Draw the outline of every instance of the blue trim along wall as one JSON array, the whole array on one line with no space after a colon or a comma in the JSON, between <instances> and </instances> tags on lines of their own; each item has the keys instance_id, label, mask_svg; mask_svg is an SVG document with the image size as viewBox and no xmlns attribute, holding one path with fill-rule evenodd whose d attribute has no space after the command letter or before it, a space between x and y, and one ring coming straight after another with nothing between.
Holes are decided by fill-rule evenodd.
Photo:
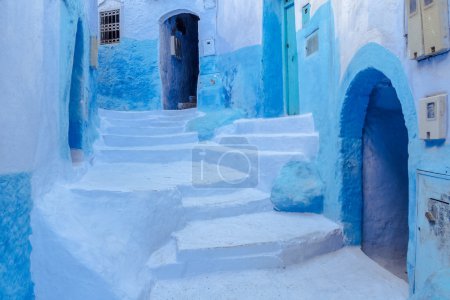
<instances>
[{"instance_id":1,"label":"blue trim along wall","mask_svg":"<svg viewBox=\"0 0 450 300\"><path fill-rule=\"evenodd\" d=\"M14 174L0 175L0 299L34 299L33 284L31 277L30 266L31 245L29 241L29 237L31 233L30 218L30 213L32 208L31 191L31 175L26 173Z\"/></svg>"},{"instance_id":2,"label":"blue trim along wall","mask_svg":"<svg viewBox=\"0 0 450 300\"><path fill-rule=\"evenodd\" d=\"M262 66L262 77L264 106L263 113L264 117L277 117L284 114L283 83L283 73L282 20L282 12L281 1L264 0L263 13L263 35L262 39L263 43Z\"/></svg>"},{"instance_id":3,"label":"blue trim along wall","mask_svg":"<svg viewBox=\"0 0 450 300\"><path fill-rule=\"evenodd\" d=\"M98 104L100 108L116 110L154 110L162 108L161 97L161 84L160 80L158 56L159 50L158 40L137 40L126 38L122 38L119 44L109 45L102 45L99 47Z\"/></svg>"},{"instance_id":4,"label":"blue trim along wall","mask_svg":"<svg viewBox=\"0 0 450 300\"><path fill-rule=\"evenodd\" d=\"M84 11L84 5L78 1L71 0L65 2L60 7L60 56L59 60L60 74L60 83L59 87L60 101L60 140L61 144L60 151L62 159L69 159L70 155L69 148L82 150L85 156L91 155L94 141L98 138L97 127L98 123L97 106L97 69L90 67L90 52L91 48L90 41L91 34L95 35L98 33L92 33L88 25L89 23Z\"/></svg>"},{"instance_id":5,"label":"blue trim along wall","mask_svg":"<svg viewBox=\"0 0 450 300\"><path fill-rule=\"evenodd\" d=\"M84 69L83 61L84 51L84 41L83 26L81 20L78 20L77 25L77 29L75 37L75 45L72 70L71 81L69 105L69 145L71 149L82 149L83 143L83 112L80 100L84 98Z\"/></svg>"}]
</instances>

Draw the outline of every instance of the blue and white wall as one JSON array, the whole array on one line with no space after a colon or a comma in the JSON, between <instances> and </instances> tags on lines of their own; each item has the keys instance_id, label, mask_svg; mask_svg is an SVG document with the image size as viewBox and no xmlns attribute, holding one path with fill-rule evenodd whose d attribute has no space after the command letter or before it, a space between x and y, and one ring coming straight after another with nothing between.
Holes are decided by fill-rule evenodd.
<instances>
[{"instance_id":1,"label":"blue and white wall","mask_svg":"<svg viewBox=\"0 0 450 300\"><path fill-rule=\"evenodd\" d=\"M409 238L408 269L411 291L414 291L414 273L416 254L417 201L416 196L416 171L420 169L443 174L450 174L450 135L445 142L427 143L418 138L418 126L417 111L419 99L432 95L450 92L449 80L450 60L448 53L419 62L408 60L405 35L404 1L391 0L385 1L311 1L311 20L303 27L301 9L309 1L299 0L295 3L297 7L297 38L299 58L299 73L300 107L303 112L313 112L321 138L321 145L319 159L319 167L327 187L324 211L327 216L343 223L349 244L359 244L361 240L361 196L362 176L361 138L369 95L378 81L389 80L396 92L401 104L409 139ZM319 51L308 58L305 54L306 37L317 30L319 34ZM442 256L450 255L450 249L443 247L441 251Z\"/></svg>"},{"instance_id":2,"label":"blue and white wall","mask_svg":"<svg viewBox=\"0 0 450 300\"><path fill-rule=\"evenodd\" d=\"M199 16L200 73L198 94L200 110L213 110L219 107L227 108L231 107L243 111L251 117L261 112L261 72L262 0L241 1L235 0L226 1L206 0L184 1L180 0L159 2L142 0L138 1L99 0L99 11L121 8L121 42L117 44L100 46L99 90L100 106L108 109L131 110L162 109L159 52L159 42L160 24L169 17L181 13L191 13ZM206 40L214 40L216 50L211 54L204 48Z\"/></svg>"},{"instance_id":3,"label":"blue and white wall","mask_svg":"<svg viewBox=\"0 0 450 300\"><path fill-rule=\"evenodd\" d=\"M71 154L68 142L69 114L68 98L70 85L76 25L79 18L83 21L85 45L89 45L89 36L97 32L96 11L97 7L88 1L36 1L32 3L26 1L8 0L2 2L3 7L0 25L3 29L0 44L1 53L0 60L0 84L2 109L0 111L0 138L2 142L0 149L0 287L0 299L32 299L38 286L33 284L34 278L30 256L33 248L30 240L33 202L38 200L43 193L47 191L56 180L70 173L72 169ZM95 131L92 112L95 100L95 71L89 68L89 46L85 50L85 71L84 98L80 100L86 109L83 121L85 141L80 149L81 153L88 155Z\"/></svg>"}]
</instances>

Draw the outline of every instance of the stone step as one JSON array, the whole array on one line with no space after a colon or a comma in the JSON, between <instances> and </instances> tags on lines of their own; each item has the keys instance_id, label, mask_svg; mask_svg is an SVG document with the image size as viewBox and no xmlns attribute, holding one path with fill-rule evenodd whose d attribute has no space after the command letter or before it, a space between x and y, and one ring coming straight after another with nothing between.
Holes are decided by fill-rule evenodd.
<instances>
[{"instance_id":1,"label":"stone step","mask_svg":"<svg viewBox=\"0 0 450 300\"><path fill-rule=\"evenodd\" d=\"M247 145L241 146L228 146L209 143L204 145L200 144L194 148L192 155L193 161L200 163L196 166L201 166L201 162L207 162L216 169L208 171L210 174L219 173L222 166L223 167L233 168L243 173L248 174L248 180L239 184L227 186L229 187L242 188L257 187L265 191L270 190L273 181L276 177L281 169L287 162L294 161L307 161L311 159L300 152L259 151L256 147ZM224 184L221 188L227 187Z\"/></svg>"},{"instance_id":2,"label":"stone step","mask_svg":"<svg viewBox=\"0 0 450 300\"><path fill-rule=\"evenodd\" d=\"M178 134L167 135L145 136L139 136L117 135L103 135L103 141L106 146L117 147L141 147L163 145L187 144L192 143L198 143L198 133L180 133Z\"/></svg>"},{"instance_id":3,"label":"stone step","mask_svg":"<svg viewBox=\"0 0 450 300\"><path fill-rule=\"evenodd\" d=\"M142 147L138 148L134 147L99 147L97 153L96 159L102 162L111 163L159 163L163 164L172 162L183 161L188 161L192 159L192 149L194 145L190 144L182 144L178 145L173 145L149 147Z\"/></svg>"},{"instance_id":4,"label":"stone step","mask_svg":"<svg viewBox=\"0 0 450 300\"><path fill-rule=\"evenodd\" d=\"M147 299L157 300L178 299L194 299L199 300L224 299L226 294L226 299L249 299L268 300L279 299L286 300L301 299L332 300L362 300L366 299L375 300L402 300L409 299L408 288L408 283L390 273L374 262L361 251L360 247L344 248L328 254L317 257L305 263L292 266L283 270L252 270L240 272L223 272L216 274L208 274L192 278L157 281Z\"/></svg>"},{"instance_id":5,"label":"stone step","mask_svg":"<svg viewBox=\"0 0 450 300\"><path fill-rule=\"evenodd\" d=\"M165 127L119 127L113 126L111 127L103 128L102 131L104 134L117 135L140 136L153 136L160 135L179 134L185 132L185 126Z\"/></svg>"},{"instance_id":6,"label":"stone step","mask_svg":"<svg viewBox=\"0 0 450 300\"><path fill-rule=\"evenodd\" d=\"M261 151L289 151L287 152L296 151L301 152L309 156L314 157L318 151L319 143L319 137L318 133L283 133L279 134L258 134L236 135L225 134L216 136L214 141L218 143L222 143L222 141L227 141L238 140L242 138L246 139L250 145L254 145Z\"/></svg>"},{"instance_id":7,"label":"stone step","mask_svg":"<svg viewBox=\"0 0 450 300\"><path fill-rule=\"evenodd\" d=\"M138 127L176 127L185 126L189 120L162 120L158 118L148 119L101 119L101 128L116 127L129 127L133 128Z\"/></svg>"},{"instance_id":8,"label":"stone step","mask_svg":"<svg viewBox=\"0 0 450 300\"><path fill-rule=\"evenodd\" d=\"M175 110L165 110L143 111L116 111L112 110L98 109L100 117L116 119L142 119L154 117L194 117L200 114L197 109Z\"/></svg>"},{"instance_id":9,"label":"stone step","mask_svg":"<svg viewBox=\"0 0 450 300\"><path fill-rule=\"evenodd\" d=\"M305 261L319 255L335 251L343 246L343 238L341 226L319 215L307 214L281 213L275 211L217 219L191 222L183 229L173 234L176 244L164 250L170 259L161 259L161 253L157 251L159 258L152 256L148 265L154 276L159 279L165 279L187 277L216 272L232 271L253 269L280 268Z\"/></svg>"},{"instance_id":10,"label":"stone step","mask_svg":"<svg viewBox=\"0 0 450 300\"><path fill-rule=\"evenodd\" d=\"M270 194L261 191L257 189L237 189L231 192L223 193L218 193L207 195L201 190L196 189L200 192L196 195L184 196L182 202L183 207L185 210L186 219L190 221L197 220L202 220L227 217L272 210L273 207L270 201Z\"/></svg>"},{"instance_id":11,"label":"stone step","mask_svg":"<svg viewBox=\"0 0 450 300\"><path fill-rule=\"evenodd\" d=\"M232 126L235 131L230 133L245 134L255 134L264 133L268 134L273 133L280 133L278 134L287 133L313 133L315 130L314 124L314 120L312 114L307 114L303 115L277 118L269 119L244 119L235 121ZM228 127L228 131L229 129L232 127Z\"/></svg>"}]
</instances>

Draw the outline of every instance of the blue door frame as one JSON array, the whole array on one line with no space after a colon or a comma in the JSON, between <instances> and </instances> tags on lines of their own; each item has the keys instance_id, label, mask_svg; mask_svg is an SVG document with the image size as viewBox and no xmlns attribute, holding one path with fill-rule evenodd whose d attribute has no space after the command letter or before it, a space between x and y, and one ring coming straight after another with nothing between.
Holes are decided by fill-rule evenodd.
<instances>
[{"instance_id":1,"label":"blue door frame","mask_svg":"<svg viewBox=\"0 0 450 300\"><path fill-rule=\"evenodd\" d=\"M295 13L295 0L281 0L284 2L283 9L283 71L284 93L285 112L289 115L298 115L300 110L299 97L299 92L298 87L299 83L298 70L298 64L297 41L296 36Z\"/></svg>"}]
</instances>

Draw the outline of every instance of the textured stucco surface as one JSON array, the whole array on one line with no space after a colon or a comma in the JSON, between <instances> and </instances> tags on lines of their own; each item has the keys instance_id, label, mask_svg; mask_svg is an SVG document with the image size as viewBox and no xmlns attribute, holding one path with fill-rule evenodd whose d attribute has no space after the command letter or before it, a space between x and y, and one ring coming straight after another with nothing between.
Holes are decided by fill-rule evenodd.
<instances>
[{"instance_id":1,"label":"textured stucco surface","mask_svg":"<svg viewBox=\"0 0 450 300\"><path fill-rule=\"evenodd\" d=\"M0 299L34 299L33 284L31 280L30 261L31 245L29 241L29 237L31 233L30 214L32 208L31 191L31 178L30 174L23 173L17 174L0 175Z\"/></svg>"},{"instance_id":2,"label":"textured stucco surface","mask_svg":"<svg viewBox=\"0 0 450 300\"><path fill-rule=\"evenodd\" d=\"M279 211L313 213L322 213L323 209L323 183L318 172L315 164L310 162L290 162L281 169L280 173L274 182L272 190L271 199L275 209Z\"/></svg>"},{"instance_id":3,"label":"textured stucco surface","mask_svg":"<svg viewBox=\"0 0 450 300\"><path fill-rule=\"evenodd\" d=\"M408 133L405 125L400 103L394 90L387 81L380 86L375 87L370 96L363 133L363 167L362 175L363 179L362 246L363 251L373 259L400 277L406 278L406 258L408 242Z\"/></svg>"},{"instance_id":4,"label":"textured stucco surface","mask_svg":"<svg viewBox=\"0 0 450 300\"><path fill-rule=\"evenodd\" d=\"M149 110L161 108L161 86L159 73L158 54L158 40L135 40L122 38L120 44L100 46L99 53L99 106L106 109L123 110Z\"/></svg>"}]
</instances>

